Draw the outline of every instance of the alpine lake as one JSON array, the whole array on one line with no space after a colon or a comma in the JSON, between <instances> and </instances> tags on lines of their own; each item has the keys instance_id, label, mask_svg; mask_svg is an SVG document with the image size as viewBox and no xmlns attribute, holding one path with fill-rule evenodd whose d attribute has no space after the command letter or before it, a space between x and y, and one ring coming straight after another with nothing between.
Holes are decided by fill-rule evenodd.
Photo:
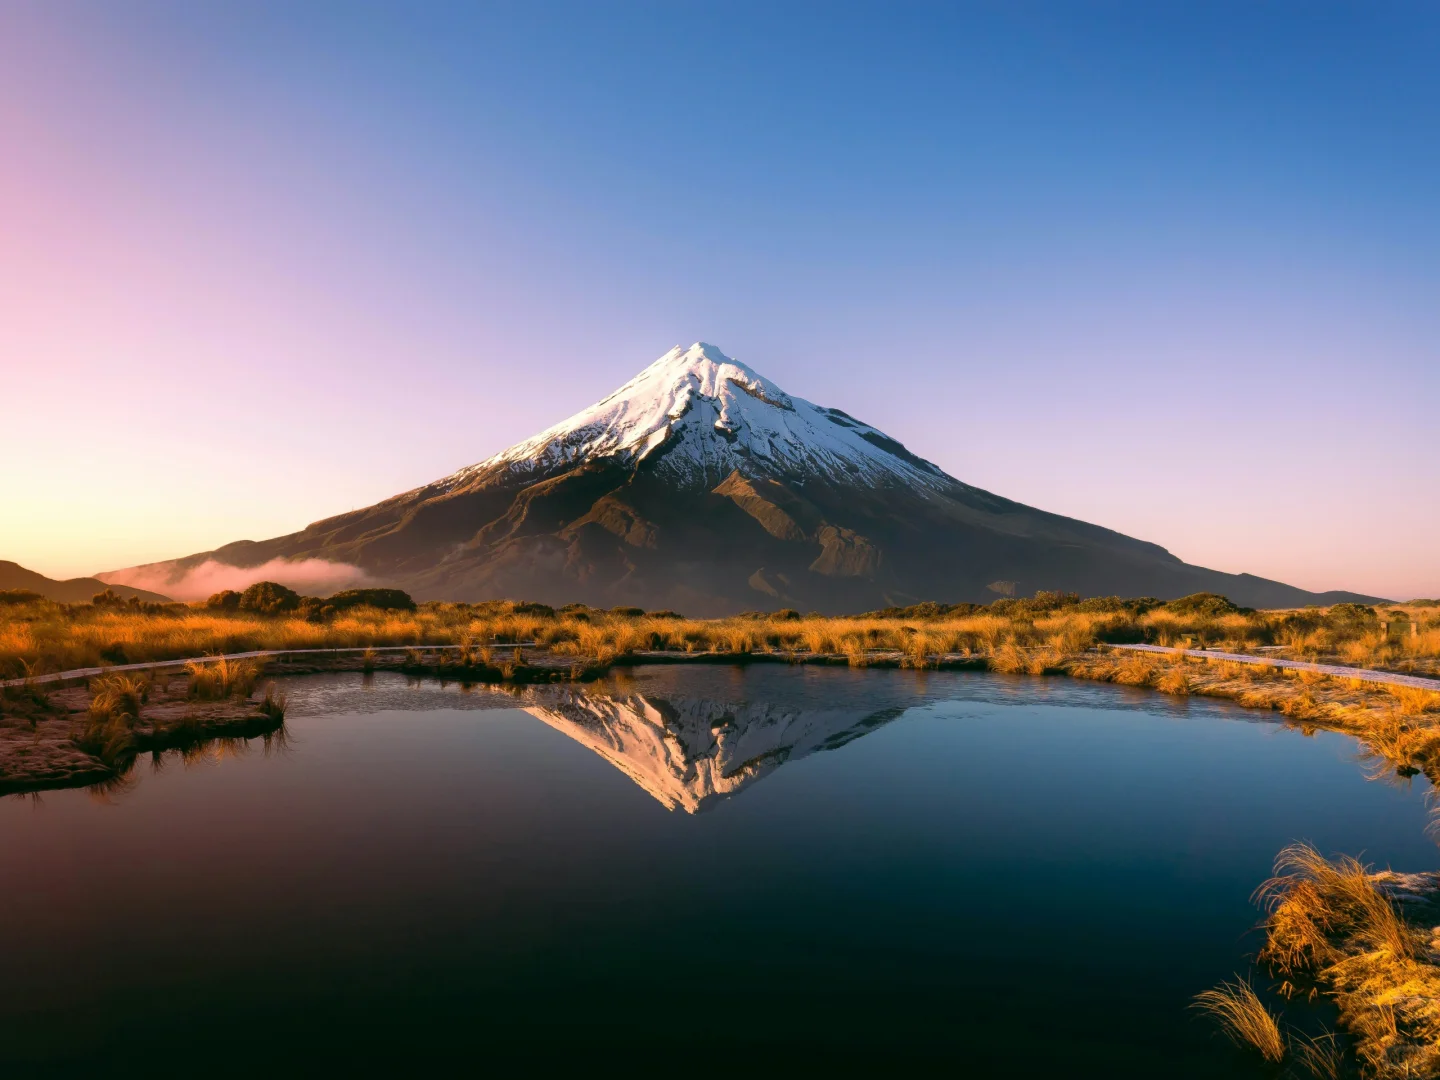
<instances>
[{"instance_id":1,"label":"alpine lake","mask_svg":"<svg viewBox=\"0 0 1440 1080\"><path fill-rule=\"evenodd\" d=\"M1282 846L1299 839L1406 871L1434 868L1425 781L1380 777L1346 736L1303 733L1231 704L1055 678L773 666L650 666L618 671L596 683L499 691L389 673L312 675L280 680L290 702L283 736L148 758L117 785L0 799L0 1073L58 1075L154 1064L206 1073L374 1065L428 1069L442 1061L509 1069L610 1062L633 1074L866 1068L982 1076L1239 1077L1271 1075L1190 1006L1195 994L1246 970L1260 942L1252 896ZM1285 1004L1295 1023L1326 1022L1321 1005Z\"/></svg>"}]
</instances>

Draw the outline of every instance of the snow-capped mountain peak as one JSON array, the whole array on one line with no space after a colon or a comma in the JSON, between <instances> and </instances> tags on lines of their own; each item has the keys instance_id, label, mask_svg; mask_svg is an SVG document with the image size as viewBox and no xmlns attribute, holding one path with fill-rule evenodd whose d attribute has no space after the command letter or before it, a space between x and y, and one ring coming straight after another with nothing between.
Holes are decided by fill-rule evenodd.
<instances>
[{"instance_id":1,"label":"snow-capped mountain peak","mask_svg":"<svg viewBox=\"0 0 1440 1080\"><path fill-rule=\"evenodd\" d=\"M539 434L449 478L456 485L478 474L503 470L518 477L541 476L597 458L616 458L635 466L648 459L651 466L687 487L714 486L737 469L743 476L800 479L816 476L839 481L933 487L953 482L936 467L912 455L898 442L838 409L827 409L790 395L764 376L709 344L698 341L687 348L676 346L600 402Z\"/></svg>"}]
</instances>

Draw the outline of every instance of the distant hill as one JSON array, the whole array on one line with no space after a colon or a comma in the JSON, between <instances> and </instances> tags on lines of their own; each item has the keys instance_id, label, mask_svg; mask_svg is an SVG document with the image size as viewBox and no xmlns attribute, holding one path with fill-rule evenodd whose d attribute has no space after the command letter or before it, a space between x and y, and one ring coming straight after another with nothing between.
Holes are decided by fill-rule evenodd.
<instances>
[{"instance_id":1,"label":"distant hill","mask_svg":"<svg viewBox=\"0 0 1440 1080\"><path fill-rule=\"evenodd\" d=\"M125 599L136 597L147 602L170 602L170 598L161 594L118 584L108 584L92 577L56 580L25 568L12 561L0 560L0 590L25 590L33 592L53 601L65 603L87 603L97 594L108 588Z\"/></svg>"},{"instance_id":2,"label":"distant hill","mask_svg":"<svg viewBox=\"0 0 1440 1080\"><path fill-rule=\"evenodd\" d=\"M843 613L936 600L981 602L1043 590L1170 599L1198 592L1218 592L1245 606L1272 608L1379 599L1351 592L1316 593L1246 574L1229 574L1185 563L1159 545L1029 507L961 482L849 413L798 399L709 344L674 349L603 401L497 456L420 488L269 541L242 541L175 561L105 573L101 579L199 596L223 575L232 589L262 578L290 583L319 570L353 575L357 584L396 585L420 600L520 599L676 609L693 616L722 615L760 607Z\"/></svg>"}]
</instances>

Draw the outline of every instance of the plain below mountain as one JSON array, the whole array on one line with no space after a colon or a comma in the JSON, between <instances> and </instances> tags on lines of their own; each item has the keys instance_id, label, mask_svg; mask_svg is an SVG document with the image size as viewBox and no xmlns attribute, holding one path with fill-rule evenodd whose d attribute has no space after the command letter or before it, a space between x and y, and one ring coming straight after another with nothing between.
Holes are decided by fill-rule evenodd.
<instances>
[{"instance_id":1,"label":"plain below mountain","mask_svg":"<svg viewBox=\"0 0 1440 1080\"><path fill-rule=\"evenodd\" d=\"M1176 597L1198 592L1218 592L1250 607L1284 607L1377 599L1349 592L1315 593L1247 574L1232 575L1185 563L1158 545L1020 504L963 483L849 413L796 398L711 345L672 349L605 400L501 454L373 506L317 522L300 532L262 542L242 541L180 560L103 574L106 582L182 587L187 575L209 562L235 568L266 567L265 576L281 580L274 560L327 560L423 599L525 598L545 602L671 608L702 616L781 606L836 613L935 600L979 602L1046 589L1097 595Z\"/></svg>"}]
</instances>

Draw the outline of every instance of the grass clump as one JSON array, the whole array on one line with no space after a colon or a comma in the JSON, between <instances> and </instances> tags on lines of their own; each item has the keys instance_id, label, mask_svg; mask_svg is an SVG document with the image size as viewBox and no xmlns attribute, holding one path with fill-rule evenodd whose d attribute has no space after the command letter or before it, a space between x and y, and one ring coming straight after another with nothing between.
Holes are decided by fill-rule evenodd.
<instances>
[{"instance_id":1,"label":"grass clump","mask_svg":"<svg viewBox=\"0 0 1440 1080\"><path fill-rule=\"evenodd\" d=\"M204 700L221 700L232 697L249 697L260 674L260 667L254 660L238 660L218 659L211 661L192 661L185 666L190 678L190 696Z\"/></svg>"},{"instance_id":2,"label":"grass clump","mask_svg":"<svg viewBox=\"0 0 1440 1080\"><path fill-rule=\"evenodd\" d=\"M274 683L267 685L265 695L258 707L261 714L272 721L284 721L288 700L284 693L277 693Z\"/></svg>"},{"instance_id":3,"label":"grass clump","mask_svg":"<svg viewBox=\"0 0 1440 1080\"><path fill-rule=\"evenodd\" d=\"M1196 996L1194 1006L1213 1017L1230 1040L1239 1047L1255 1049L1267 1062L1280 1063L1286 1056L1286 1042L1276 1018L1260 999L1247 979L1237 977L1234 982L1225 982Z\"/></svg>"},{"instance_id":4,"label":"grass clump","mask_svg":"<svg viewBox=\"0 0 1440 1080\"><path fill-rule=\"evenodd\" d=\"M1258 958L1282 978L1282 993L1314 996L1323 992L1337 1003L1341 1025L1354 1035L1356 1051L1368 1074L1381 1078L1437 1075L1440 1071L1440 972L1419 931L1409 923L1397 904L1381 889L1371 869L1348 855L1328 860L1309 844L1294 844L1278 855L1274 875L1257 890L1257 898L1266 910L1266 942Z\"/></svg>"},{"instance_id":5,"label":"grass clump","mask_svg":"<svg viewBox=\"0 0 1440 1080\"><path fill-rule=\"evenodd\" d=\"M135 729L140 720L142 708L148 699L150 684L147 678L116 673L101 677L91 684L92 697L81 732L73 738L78 747L97 758L110 769L118 769L135 756Z\"/></svg>"}]
</instances>

